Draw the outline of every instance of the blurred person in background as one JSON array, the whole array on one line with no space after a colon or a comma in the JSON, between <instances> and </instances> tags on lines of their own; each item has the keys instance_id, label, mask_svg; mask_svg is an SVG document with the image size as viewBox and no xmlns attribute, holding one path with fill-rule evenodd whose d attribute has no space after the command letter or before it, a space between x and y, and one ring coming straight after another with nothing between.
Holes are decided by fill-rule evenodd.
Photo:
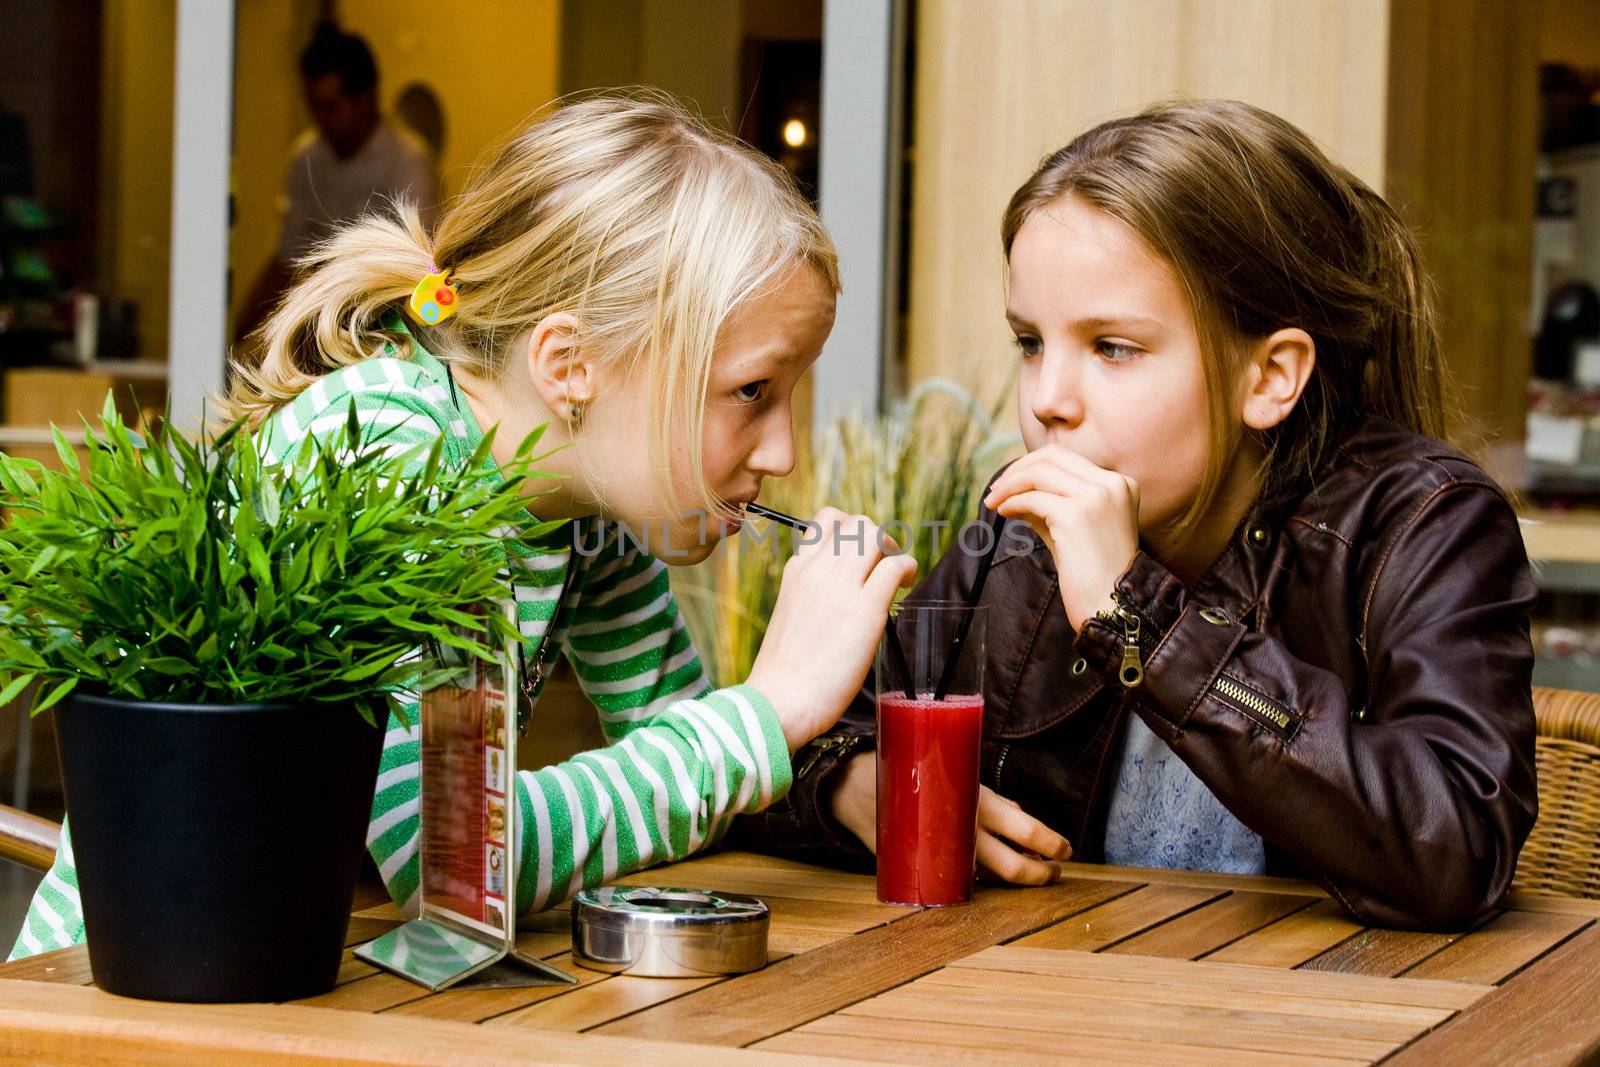
<instances>
[{"instance_id":1,"label":"blurred person in background","mask_svg":"<svg viewBox=\"0 0 1600 1067\"><path fill-rule=\"evenodd\" d=\"M257 278L234 326L236 344L257 328L288 287L295 262L340 225L389 202L404 199L417 204L425 227L432 231L440 199L433 157L421 140L398 123L385 120L378 107L378 73L373 53L363 37L342 31L334 23L322 23L299 59L307 109L314 123L295 143L285 185L282 224L278 247Z\"/></svg>"}]
</instances>

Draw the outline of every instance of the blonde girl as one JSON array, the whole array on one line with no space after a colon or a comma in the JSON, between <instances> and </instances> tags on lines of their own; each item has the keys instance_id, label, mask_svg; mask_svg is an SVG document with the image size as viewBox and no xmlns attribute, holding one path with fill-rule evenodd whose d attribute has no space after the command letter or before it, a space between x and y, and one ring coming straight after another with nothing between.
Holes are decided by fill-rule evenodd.
<instances>
[{"instance_id":1,"label":"blonde girl","mask_svg":"<svg viewBox=\"0 0 1600 1067\"><path fill-rule=\"evenodd\" d=\"M511 560L532 701L553 649L562 649L599 712L610 746L516 778L520 841L517 900L537 910L632 869L682 857L721 838L735 813L758 811L788 790L791 753L833 722L864 676L894 591L912 577L909 558L882 555L875 529L841 539L834 533L866 521L819 513L820 537L789 564L767 638L746 684L712 691L679 616L662 562L695 562L735 529L766 479L792 469L791 403L797 380L818 356L832 325L838 277L834 246L781 168L659 98L597 97L563 107L514 136L447 207L430 239L412 206L362 220L337 233L302 264L300 278L260 333L260 363L237 366L225 413L263 429L275 456L288 455L307 434L337 433L353 397L363 424L390 428L397 447L444 438L446 459L463 463L492 426L496 463L507 463L527 431L548 423L547 492L530 502L539 520L574 520L538 552ZM391 720L368 834L370 850L395 901L414 911L418 892L418 735ZM57 862L36 896L13 955L26 955L83 940L70 844L64 836Z\"/></svg>"}]
</instances>

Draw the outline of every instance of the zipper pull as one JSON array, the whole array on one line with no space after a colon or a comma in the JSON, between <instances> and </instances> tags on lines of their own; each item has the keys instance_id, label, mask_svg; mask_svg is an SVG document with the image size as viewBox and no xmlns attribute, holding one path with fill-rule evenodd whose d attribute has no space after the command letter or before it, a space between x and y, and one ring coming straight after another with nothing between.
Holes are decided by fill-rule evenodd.
<instances>
[{"instance_id":1,"label":"zipper pull","mask_svg":"<svg viewBox=\"0 0 1600 1067\"><path fill-rule=\"evenodd\" d=\"M1122 665L1119 671L1119 678L1125 688L1133 688L1141 684L1144 675L1138 640L1140 632L1140 624L1138 616L1128 609L1122 595L1114 592L1113 598L1117 605L1114 612L1114 617L1122 623L1124 634Z\"/></svg>"},{"instance_id":2,"label":"zipper pull","mask_svg":"<svg viewBox=\"0 0 1600 1067\"><path fill-rule=\"evenodd\" d=\"M1112 595L1115 606L1112 610L1100 610L1095 616L1112 627L1121 624L1124 636L1122 664L1119 671L1119 678L1125 688L1132 688L1141 684L1144 675L1139 644L1140 624L1139 617L1129 609L1122 594L1114 591Z\"/></svg>"}]
</instances>

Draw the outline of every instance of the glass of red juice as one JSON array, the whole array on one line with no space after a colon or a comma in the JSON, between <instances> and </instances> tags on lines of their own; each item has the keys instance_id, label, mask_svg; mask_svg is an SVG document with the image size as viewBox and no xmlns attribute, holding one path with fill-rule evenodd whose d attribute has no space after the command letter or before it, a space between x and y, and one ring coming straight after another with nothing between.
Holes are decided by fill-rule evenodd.
<instances>
[{"instance_id":1,"label":"glass of red juice","mask_svg":"<svg viewBox=\"0 0 1600 1067\"><path fill-rule=\"evenodd\" d=\"M877 657L877 897L885 903L928 906L959 904L972 900L980 756L984 702L985 608L952 601L904 602L894 612ZM940 699L935 699L942 678L949 681Z\"/></svg>"}]
</instances>

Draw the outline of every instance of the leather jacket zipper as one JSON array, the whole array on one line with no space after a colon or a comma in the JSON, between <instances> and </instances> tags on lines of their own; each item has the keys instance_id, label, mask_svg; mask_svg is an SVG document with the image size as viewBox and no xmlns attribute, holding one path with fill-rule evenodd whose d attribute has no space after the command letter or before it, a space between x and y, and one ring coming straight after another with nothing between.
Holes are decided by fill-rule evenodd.
<instances>
[{"instance_id":1,"label":"leather jacket zipper","mask_svg":"<svg viewBox=\"0 0 1600 1067\"><path fill-rule=\"evenodd\" d=\"M1226 675L1219 675L1211 687L1211 693L1229 706L1241 712L1285 741L1294 735L1299 719L1291 710L1242 683Z\"/></svg>"},{"instance_id":2,"label":"leather jacket zipper","mask_svg":"<svg viewBox=\"0 0 1600 1067\"><path fill-rule=\"evenodd\" d=\"M842 763L863 740L860 735L846 734L830 734L818 737L802 748L801 752L805 754L804 762L793 770L793 778L796 782L809 775L821 759L831 754L835 757L835 765Z\"/></svg>"},{"instance_id":3,"label":"leather jacket zipper","mask_svg":"<svg viewBox=\"0 0 1600 1067\"><path fill-rule=\"evenodd\" d=\"M1141 629L1140 618L1131 608L1121 592L1113 591L1112 596L1116 606L1113 610L1097 612L1097 617L1113 628L1120 628L1123 633L1122 661L1118 676L1124 688L1134 688L1141 684L1144 675L1139 640Z\"/></svg>"},{"instance_id":4,"label":"leather jacket zipper","mask_svg":"<svg viewBox=\"0 0 1600 1067\"><path fill-rule=\"evenodd\" d=\"M1011 747L1011 743L1004 743L999 748L992 775L994 789L998 792L1003 792L1003 773L1006 761Z\"/></svg>"}]
</instances>

